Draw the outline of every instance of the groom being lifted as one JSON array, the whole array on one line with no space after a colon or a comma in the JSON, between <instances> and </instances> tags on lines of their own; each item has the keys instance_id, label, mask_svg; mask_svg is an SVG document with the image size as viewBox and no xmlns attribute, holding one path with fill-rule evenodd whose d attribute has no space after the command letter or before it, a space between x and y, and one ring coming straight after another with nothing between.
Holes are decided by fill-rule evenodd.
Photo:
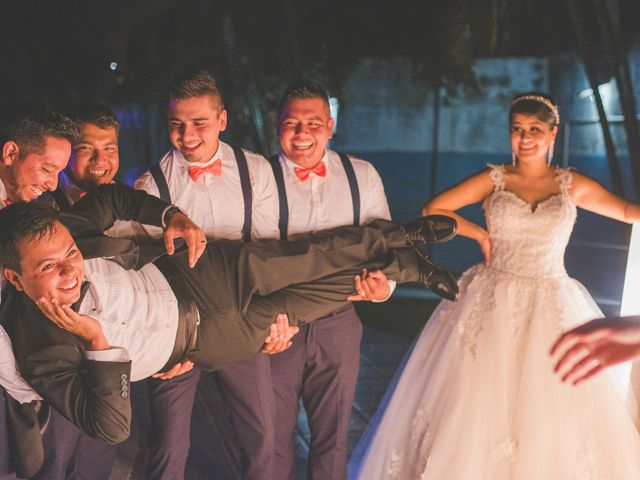
<instances>
[{"instance_id":1,"label":"groom being lifted","mask_svg":"<svg viewBox=\"0 0 640 480\"><path fill-rule=\"evenodd\" d=\"M128 437L131 412L128 394L129 381L144 378L185 357L204 370L214 370L233 361L241 360L259 351L278 312L286 312L293 324L304 324L341 305L352 292L353 279L363 267L382 266L389 277L401 282L416 281L452 299L457 296L457 286L449 273L415 252L413 244L446 241L455 234L455 223L445 216L428 217L404 226L378 220L365 227L346 227L305 237L292 242L273 241L260 244L214 243L207 245L201 230L176 208L152 196L117 185L107 185L86 196L68 212L60 214L43 205L17 203L0 211L0 260L6 277L12 285L0 311L0 320L11 336L20 371L25 379L56 409L89 435L114 443ZM189 247L142 265L141 259L147 252L117 242L101 235L116 219L133 220L165 228L186 239ZM174 245L167 245L170 254Z\"/></svg>"}]
</instances>

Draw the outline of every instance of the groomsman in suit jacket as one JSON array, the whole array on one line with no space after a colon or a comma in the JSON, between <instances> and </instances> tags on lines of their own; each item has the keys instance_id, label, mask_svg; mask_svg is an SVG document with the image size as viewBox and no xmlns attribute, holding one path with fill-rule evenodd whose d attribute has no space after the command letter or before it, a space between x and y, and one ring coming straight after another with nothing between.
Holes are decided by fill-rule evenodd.
<instances>
[{"instance_id":1,"label":"groomsman in suit jacket","mask_svg":"<svg viewBox=\"0 0 640 480\"><path fill-rule=\"evenodd\" d=\"M0 112L0 141L1 151L0 174L0 209L17 201L34 201L45 192L55 190L58 182L58 175L67 165L71 148L71 142L77 140L78 130L74 122L65 116L52 110L49 106L33 102L5 106ZM31 476L36 470L26 470L13 459L10 463L9 441L7 437L6 408L10 407L9 414L15 416L21 407L28 408L35 404L40 397L17 375L10 341L4 330L0 326L0 385L9 395L5 404L5 395L0 388L0 480L15 478L12 472L17 471L19 476ZM28 452L37 465L41 465L43 452L39 449Z\"/></svg>"}]
</instances>

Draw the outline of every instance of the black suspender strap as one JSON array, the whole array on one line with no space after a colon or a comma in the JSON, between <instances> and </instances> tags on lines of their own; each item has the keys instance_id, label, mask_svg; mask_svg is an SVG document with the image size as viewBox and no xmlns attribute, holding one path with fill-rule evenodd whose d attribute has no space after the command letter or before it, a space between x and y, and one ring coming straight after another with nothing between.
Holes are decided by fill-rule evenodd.
<instances>
[{"instance_id":1,"label":"black suspender strap","mask_svg":"<svg viewBox=\"0 0 640 480\"><path fill-rule=\"evenodd\" d=\"M161 199L168 203L172 203L170 191L167 183L166 178L161 169L159 164L155 164L149 170L157 186L159 191L159 195Z\"/></svg>"},{"instance_id":2,"label":"black suspender strap","mask_svg":"<svg viewBox=\"0 0 640 480\"><path fill-rule=\"evenodd\" d=\"M248 167L246 157L241 148L232 146L238 167L244 202L244 213L243 236L243 241L247 242L251 242L252 222L252 191Z\"/></svg>"},{"instance_id":3,"label":"black suspender strap","mask_svg":"<svg viewBox=\"0 0 640 480\"><path fill-rule=\"evenodd\" d=\"M358 227L360 216L360 206L361 206L359 189L354 169L349 157L343 153L338 153L342 162L348 181L351 193L353 208L353 225Z\"/></svg>"},{"instance_id":4,"label":"black suspender strap","mask_svg":"<svg viewBox=\"0 0 640 480\"><path fill-rule=\"evenodd\" d=\"M280 240L287 240L288 234L288 227L289 215L288 202L282 168L279 161L279 155L277 153L268 159L268 160L271 165L278 191L279 205L279 223L278 223L280 234Z\"/></svg>"}]
</instances>

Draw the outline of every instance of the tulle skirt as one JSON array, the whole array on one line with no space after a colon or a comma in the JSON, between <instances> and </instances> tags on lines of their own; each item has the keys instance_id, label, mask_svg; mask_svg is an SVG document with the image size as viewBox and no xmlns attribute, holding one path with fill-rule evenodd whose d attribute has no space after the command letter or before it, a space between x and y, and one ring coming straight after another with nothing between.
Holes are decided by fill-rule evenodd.
<instances>
[{"instance_id":1,"label":"tulle skirt","mask_svg":"<svg viewBox=\"0 0 640 480\"><path fill-rule=\"evenodd\" d=\"M477 265L464 274L460 281L462 296L457 303L443 301L433 313L391 385L379 410L355 451L350 464L350 477L366 480L389 479L454 480L503 480L640 479L640 438L626 406L626 393L611 371L575 387L563 384L553 372L553 360L549 355L550 347L562 331L602 314L582 284L566 276L532 279L497 271L484 265Z\"/></svg>"}]
</instances>

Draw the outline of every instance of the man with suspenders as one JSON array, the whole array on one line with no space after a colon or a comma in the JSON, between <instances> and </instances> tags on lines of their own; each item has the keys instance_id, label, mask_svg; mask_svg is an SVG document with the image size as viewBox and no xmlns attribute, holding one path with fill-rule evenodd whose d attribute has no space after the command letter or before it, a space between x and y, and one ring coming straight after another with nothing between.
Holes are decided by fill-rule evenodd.
<instances>
[{"instance_id":1,"label":"man with suspenders","mask_svg":"<svg viewBox=\"0 0 640 480\"><path fill-rule=\"evenodd\" d=\"M211 74L204 70L185 74L169 86L167 101L167 116L169 136L173 147L158 163L136 181L135 186L176 205L184 211L203 229L208 240L225 239L249 241L253 239L277 237L277 226L273 219L277 210L277 193L270 166L263 157L219 141L218 135L226 128L227 116L217 82ZM189 384L184 386L181 404L180 421L182 425L181 445L166 450L182 458L182 470L164 478L182 478L189 445L189 420L200 372L195 370L182 377L189 378ZM226 388L223 375L219 375L231 408L235 406L235 396L232 387ZM150 236L159 236L162 231L145 228ZM261 358L268 371L267 355L260 354ZM269 396L273 396L269 382ZM264 402L273 405L272 401Z\"/></svg>"},{"instance_id":2,"label":"man with suspenders","mask_svg":"<svg viewBox=\"0 0 640 480\"><path fill-rule=\"evenodd\" d=\"M368 162L329 150L327 146L333 132L334 121L330 115L328 94L321 85L313 81L303 81L287 87L280 104L279 135L282 152L270 158L279 193L279 233L281 239L289 239L299 234L344 225L361 225L376 218L390 219L390 214L382 182L375 168ZM295 460L294 433L301 398L307 412L311 435L309 450L308 479L346 479L347 433L358 372L362 325L353 307L349 305L301 329L289 350L270 358L276 403L276 437L274 470L279 479L295 480ZM367 300L386 300L392 291L385 278L376 277L357 285L358 292Z\"/></svg>"}]
</instances>

